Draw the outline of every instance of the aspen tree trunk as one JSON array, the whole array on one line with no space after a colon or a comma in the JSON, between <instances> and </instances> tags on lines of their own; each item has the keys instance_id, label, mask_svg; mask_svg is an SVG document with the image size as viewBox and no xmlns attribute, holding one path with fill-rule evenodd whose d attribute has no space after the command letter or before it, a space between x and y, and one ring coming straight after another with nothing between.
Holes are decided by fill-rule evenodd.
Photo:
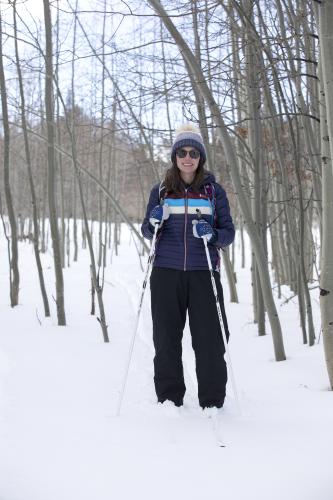
<instances>
[{"instance_id":1,"label":"aspen tree trunk","mask_svg":"<svg viewBox=\"0 0 333 500\"><path fill-rule=\"evenodd\" d=\"M304 299L300 294L300 299L305 301L306 314L308 321L308 340L310 346L314 345L315 336L312 313L311 297L309 292L305 268L304 243L305 245L304 234L304 208L302 186L300 172L300 163L299 152L300 146L298 137L295 155L295 170L297 182L299 201L299 278L299 282L298 293L304 295ZM304 341L305 339L305 325L303 325L303 329ZM303 321L302 316L301 317L301 321Z\"/></svg>"},{"instance_id":2,"label":"aspen tree trunk","mask_svg":"<svg viewBox=\"0 0 333 500\"><path fill-rule=\"evenodd\" d=\"M244 134L247 138L248 134L247 129L243 129L243 136L240 129L238 132L238 139L235 144L236 154L240 159L240 168L242 173L244 173L244 179L249 197L250 198L249 180L245 165L244 159L246 155L245 152L244 141L242 141ZM233 77L234 81L241 81L240 76L241 72L240 67L240 60L238 51L237 38L238 34L232 28L231 37L233 60L232 58ZM241 94L243 93L242 85L235 85L234 93L235 95L236 104L234 112L234 120L240 123L246 116L245 110L242 104ZM240 224L241 250L242 256L241 263L241 267L245 269L245 261L244 228L244 224L242 215L239 216ZM230 15L231 24L235 25L234 13L232 11Z\"/></svg>"},{"instance_id":3,"label":"aspen tree trunk","mask_svg":"<svg viewBox=\"0 0 333 500\"><path fill-rule=\"evenodd\" d=\"M253 215L257 230L263 242L265 249L266 231L266 222L263 207L266 202L266 196L263 175L263 157L262 130L260 117L261 97L259 86L259 62L255 52L257 52L256 43L246 22L245 21L246 44L245 54L246 58L247 91L248 99L249 131L249 141L253 158L253 163L254 175L253 182L254 186ZM254 304L256 304L256 317L258 324L258 330L259 336L265 335L265 310L258 268L258 264L255 258L253 260L253 280ZM253 3L248 0L244 2L248 16L252 22L253 16Z\"/></svg>"},{"instance_id":4,"label":"aspen tree trunk","mask_svg":"<svg viewBox=\"0 0 333 500\"><path fill-rule=\"evenodd\" d=\"M326 105L327 99L325 93L325 89L322 66L326 64L322 50L321 50L319 66L320 92L320 113L321 135L322 180L323 231L322 236L321 270L320 281L320 304L323 339L326 363L331 388L333 391L333 249L333 184L332 157L330 151L330 146L332 150L333 136L329 135L326 111L327 111Z\"/></svg>"},{"instance_id":5,"label":"aspen tree trunk","mask_svg":"<svg viewBox=\"0 0 333 500\"><path fill-rule=\"evenodd\" d=\"M115 252L115 255L118 255L118 214L116 210L114 210L113 213L113 232L112 249L112 253ZM112 184L112 193L113 197L116 201L117 197L118 181L118 169L116 164L115 163L113 167L114 171L114 180Z\"/></svg>"},{"instance_id":6,"label":"aspen tree trunk","mask_svg":"<svg viewBox=\"0 0 333 500\"><path fill-rule=\"evenodd\" d=\"M231 256L230 263L232 270L232 275L234 280L236 286L237 280L237 276L235 270L235 263L236 259L235 254L235 249L237 238L237 231L235 235L235 239L231 246ZM214 154L214 161L215 159L216 139L215 134L215 130L212 134L212 139ZM232 118L235 123L236 121L236 110L237 104L232 107ZM205 31L206 33L208 30L208 25L207 16L206 14ZM238 228L238 220L236 224L236 213L234 213L234 223ZM235 148L237 152L237 145L239 141L235 140ZM234 102L234 91L231 98ZM208 40L206 40L206 45L208 49ZM205 0L206 9L207 7L207 0ZM210 65L209 64L208 69L209 72ZM211 79L211 74L208 78ZM230 250L228 253L230 257Z\"/></svg>"},{"instance_id":7,"label":"aspen tree trunk","mask_svg":"<svg viewBox=\"0 0 333 500\"><path fill-rule=\"evenodd\" d=\"M281 361L286 359L284 349L281 327L273 297L269 275L268 264L263 244L252 219L248 202L244 195L233 144L230 138L219 108L207 84L200 68L191 50L165 11L159 0L148 0L148 2L159 16L161 17L166 27L174 39L181 52L183 57L187 62L195 78L198 88L206 101L218 130L219 136L225 151L227 161L230 167L233 183L247 228L256 256L260 278L262 286L266 309L268 314L272 331L273 342L276 360Z\"/></svg>"},{"instance_id":8,"label":"aspen tree trunk","mask_svg":"<svg viewBox=\"0 0 333 500\"><path fill-rule=\"evenodd\" d=\"M87 245L87 241L85 227L83 223L81 223L81 228L82 244L82 249L86 249ZM75 173L74 174L75 176Z\"/></svg>"},{"instance_id":9,"label":"aspen tree trunk","mask_svg":"<svg viewBox=\"0 0 333 500\"><path fill-rule=\"evenodd\" d=\"M297 183L299 210L299 222L298 265L298 284L299 282L298 290L300 305L304 300L306 304L306 314L308 321L308 328L309 346L314 345L315 336L312 313L311 297L308 288L305 266L304 235L305 215L304 211L303 192L302 182L300 168L300 133L298 124L298 120L296 117L296 134L294 133L292 123L289 127L294 150L294 157L295 171ZM315 142L313 139L313 134L308 121L304 119L306 108L302 92L300 79L297 75L294 79L297 91L296 95L297 103L297 107L302 111L301 116L301 120L307 133L308 142L312 144L312 151L315 147ZM282 36L286 39L286 34L284 26L284 20L281 5L278 1L277 6L280 19L280 24L282 32ZM288 44L286 44L289 56L291 66L292 74L296 75L300 73L296 69L293 63L293 56ZM301 315L301 322L304 340L306 338L305 321ZM296 32L300 31L297 20ZM290 89L292 98L294 100L292 89ZM299 294L304 293L304 299ZM293 109L297 110L295 104ZM300 307L300 314L302 312Z\"/></svg>"},{"instance_id":10,"label":"aspen tree trunk","mask_svg":"<svg viewBox=\"0 0 333 500\"><path fill-rule=\"evenodd\" d=\"M277 240L279 255L280 255L279 264L282 284L287 284L291 283L291 258L286 257L288 254L285 243L284 231L286 227L286 222L284 222L284 206L277 220ZM276 186L277 193L276 198L278 201L282 200L282 189L279 181ZM280 207L277 208L280 209Z\"/></svg>"},{"instance_id":11,"label":"aspen tree trunk","mask_svg":"<svg viewBox=\"0 0 333 500\"><path fill-rule=\"evenodd\" d=\"M18 264L18 253L17 230L17 226L12 197L10 182L10 135L8 111L6 83L3 62L3 43L2 20L2 16L0 11L0 86L2 110L3 127L4 135L4 149L3 153L4 175L4 187L7 210L11 232L11 257L9 262L10 274L10 297L11 307L18 305L19 289L20 280Z\"/></svg>"},{"instance_id":12,"label":"aspen tree trunk","mask_svg":"<svg viewBox=\"0 0 333 500\"><path fill-rule=\"evenodd\" d=\"M231 252L230 265L235 279L236 274L235 276L235 239L234 241L231 245ZM230 250L229 253L230 255ZM237 224L236 225L237 227Z\"/></svg>"},{"instance_id":13,"label":"aspen tree trunk","mask_svg":"<svg viewBox=\"0 0 333 500\"><path fill-rule=\"evenodd\" d=\"M44 308L45 317L50 317L50 309L45 284L43 271L40 257L39 244L39 226L37 208L37 202L32 172L30 148L26 122L25 99L21 69L19 54L17 34L16 5L16 0L13 1L13 14L14 34L15 50L16 66L18 78L21 103L21 114L22 128L24 140L25 153L31 197L33 221L33 241L35 258L38 272L40 286Z\"/></svg>"},{"instance_id":14,"label":"aspen tree trunk","mask_svg":"<svg viewBox=\"0 0 333 500\"><path fill-rule=\"evenodd\" d=\"M75 14L74 18L73 37L72 53L71 72L72 70L71 79L72 98L71 109L71 124L72 136L76 135L74 129L75 127L75 108L74 104L75 100L74 88L75 68L76 39L77 27L77 19ZM77 184L75 172L73 171L72 185L73 195L73 238L74 250L73 261L77 263L78 257L78 239L77 216ZM78 0L76 0L75 8L75 12L77 12Z\"/></svg>"},{"instance_id":15,"label":"aspen tree trunk","mask_svg":"<svg viewBox=\"0 0 333 500\"><path fill-rule=\"evenodd\" d=\"M45 253L47 249L46 231L47 233L46 221L47 188L47 173L45 167L47 163L46 152L47 148L44 147L39 150L36 158L36 162L38 167L38 171L44 173L39 177L41 177L39 193L40 204L39 219L39 225L41 233L41 247L40 249L41 253ZM41 123L40 127L42 136L45 141L46 134L45 125L43 102L43 92L44 94L41 71L39 72L38 79L38 87L39 115L41 118ZM43 56L40 51L39 56L39 68L44 64ZM29 128L28 130L29 134L31 131Z\"/></svg>"},{"instance_id":16,"label":"aspen tree trunk","mask_svg":"<svg viewBox=\"0 0 333 500\"><path fill-rule=\"evenodd\" d=\"M278 253L279 246L278 248L276 233L277 233L273 223L270 227L271 242L272 254L272 267L274 271L275 282L277 283L278 289L278 298L281 298L281 284L280 269L279 265L280 261L280 256Z\"/></svg>"},{"instance_id":17,"label":"aspen tree trunk","mask_svg":"<svg viewBox=\"0 0 333 500\"><path fill-rule=\"evenodd\" d=\"M64 269L66 266L66 247L69 243L66 239L65 205L64 194L64 187L63 168L62 155L58 154L55 154L55 164L56 168L59 172L60 200L60 228L61 242L60 246L61 250L62 266ZM59 0L56 3L57 8L56 29L56 52L55 75L56 82L59 80L59 54L60 50L59 35L60 26L59 25ZM57 94L56 99L56 142L61 148L62 135L59 108L59 98ZM57 193L57 188L55 188L55 189ZM56 181L55 185L57 185Z\"/></svg>"},{"instance_id":18,"label":"aspen tree trunk","mask_svg":"<svg viewBox=\"0 0 333 500\"><path fill-rule=\"evenodd\" d=\"M258 286L260 286L257 282L256 263L254 250L252 248L251 257L251 287L252 295L253 317L253 322L258 325L259 320L258 315L259 317L258 293L257 292ZM259 327L258 330L259 332Z\"/></svg>"},{"instance_id":19,"label":"aspen tree trunk","mask_svg":"<svg viewBox=\"0 0 333 500\"><path fill-rule=\"evenodd\" d=\"M323 83L323 90L325 94L326 113L327 119L327 125L329 136L330 158L333 159L333 56L332 58L333 50L333 32L332 28L333 24L333 4L332 0L322 0L318 6L319 20L318 27L322 65ZM333 161L331 165L333 169Z\"/></svg>"},{"instance_id":20,"label":"aspen tree trunk","mask_svg":"<svg viewBox=\"0 0 333 500\"><path fill-rule=\"evenodd\" d=\"M229 285L230 301L230 302L237 303L239 302L238 297L235 277L229 255L229 250L228 248L223 251L220 252L220 256L222 255L223 262L226 272Z\"/></svg>"},{"instance_id":21,"label":"aspen tree trunk","mask_svg":"<svg viewBox=\"0 0 333 500\"><path fill-rule=\"evenodd\" d=\"M29 221L28 232L30 238L31 233L32 235L33 227L33 221L29 216ZM37 217L37 221L38 223L38 219Z\"/></svg>"},{"instance_id":22,"label":"aspen tree trunk","mask_svg":"<svg viewBox=\"0 0 333 500\"><path fill-rule=\"evenodd\" d=\"M74 173L73 184L73 238L74 250L73 261L77 263L78 257L78 233L77 224L78 226L77 217L77 185L75 175Z\"/></svg>"},{"instance_id":23,"label":"aspen tree trunk","mask_svg":"<svg viewBox=\"0 0 333 500\"><path fill-rule=\"evenodd\" d=\"M49 0L43 0L44 8L45 34L46 43L45 56L45 67L46 71L45 82L45 105L47 126L48 152L48 193L49 209L50 225L53 249L56 285L56 305L57 309L58 325L62 326L66 325L66 321L64 303L64 288L60 242L57 217L55 194L55 133L54 116L53 93L53 81L52 26Z\"/></svg>"},{"instance_id":24,"label":"aspen tree trunk","mask_svg":"<svg viewBox=\"0 0 333 500\"><path fill-rule=\"evenodd\" d=\"M20 212L18 215L17 221L18 233L17 235L18 241L23 241L24 233L24 218ZM14 184L15 186L15 182L14 180Z\"/></svg>"},{"instance_id":25,"label":"aspen tree trunk","mask_svg":"<svg viewBox=\"0 0 333 500\"><path fill-rule=\"evenodd\" d=\"M101 127L100 146L98 158L99 158L98 164L99 166L99 177L102 184L103 182L103 166L104 132L105 110L105 42L105 35L106 13L106 0L104 0L103 13L102 36L101 40L102 54L102 62L101 103ZM104 261L103 256L103 247L104 249L103 240L103 201L102 194L101 190L98 190L98 201L99 223L99 228L98 239L99 243L98 260L98 267L100 268ZM106 224L106 219L104 220L105 224Z\"/></svg>"},{"instance_id":26,"label":"aspen tree trunk","mask_svg":"<svg viewBox=\"0 0 333 500\"><path fill-rule=\"evenodd\" d=\"M112 126L109 149L108 175L107 182L107 190L110 191L111 187L111 175L113 179L114 192L115 192L116 176L116 136L115 132L116 124L117 100L115 97L113 101L112 121L111 126ZM105 228L104 246L105 250L104 255L104 267L106 267L107 246L110 250L111 233L112 221L112 214L114 211L110 209L110 202L109 198L106 199L105 220ZM109 235L107 235L107 228L108 226ZM109 240L109 245L108 243L107 236Z\"/></svg>"},{"instance_id":27,"label":"aspen tree trunk","mask_svg":"<svg viewBox=\"0 0 333 500\"><path fill-rule=\"evenodd\" d=\"M104 269L107 265L107 253L108 247L107 243L108 239L108 232L110 227L109 220L110 214L109 205L109 201L110 200L106 199L104 216L105 226L104 224L103 246L104 251L103 252L103 267ZM107 189L110 190L111 173L112 151L110 144L108 146L108 157L107 166L108 170L107 177Z\"/></svg>"},{"instance_id":28,"label":"aspen tree trunk","mask_svg":"<svg viewBox=\"0 0 333 500\"><path fill-rule=\"evenodd\" d=\"M65 244L66 249L67 263L67 267L70 267L70 246L71 248L70 241L70 219L71 218L67 217L67 221L66 238L66 246Z\"/></svg>"},{"instance_id":29,"label":"aspen tree trunk","mask_svg":"<svg viewBox=\"0 0 333 500\"><path fill-rule=\"evenodd\" d=\"M42 187L42 192L41 196L42 200L41 215L42 219L41 230L41 251L42 253L46 253L47 247L47 241L46 234L47 230L46 223L46 213L47 185L47 179L44 175Z\"/></svg>"},{"instance_id":30,"label":"aspen tree trunk","mask_svg":"<svg viewBox=\"0 0 333 500\"><path fill-rule=\"evenodd\" d=\"M241 268L244 269L245 267L245 253L244 236L244 227L243 222L241 222L240 227L241 245Z\"/></svg>"}]
</instances>

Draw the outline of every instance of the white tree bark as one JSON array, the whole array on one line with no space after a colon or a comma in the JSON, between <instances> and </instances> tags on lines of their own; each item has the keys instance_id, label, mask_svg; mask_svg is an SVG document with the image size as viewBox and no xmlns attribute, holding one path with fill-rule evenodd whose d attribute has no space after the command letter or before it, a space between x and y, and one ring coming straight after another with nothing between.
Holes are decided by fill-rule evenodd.
<instances>
[{"instance_id":1,"label":"white tree bark","mask_svg":"<svg viewBox=\"0 0 333 500\"><path fill-rule=\"evenodd\" d=\"M333 199L332 195L333 191L333 184L332 161L330 154L329 142L331 142L328 132L327 125L325 101L325 93L322 84L320 91L321 98L320 103L321 145L322 171L322 198L323 215L322 220L323 226L320 283L320 303L323 339L326 363L330 382L331 389L333 390L333 250ZM319 77L322 83L321 63L319 63ZM321 61L325 63L321 57Z\"/></svg>"},{"instance_id":2,"label":"white tree bark","mask_svg":"<svg viewBox=\"0 0 333 500\"><path fill-rule=\"evenodd\" d=\"M327 121L328 132L330 140L329 139L330 151L330 157L333 158L333 56L332 58L333 50L333 0L323 0L318 4L319 20L319 24L318 29L320 44L322 66L323 82L323 89L325 93L325 98Z\"/></svg>"},{"instance_id":3,"label":"white tree bark","mask_svg":"<svg viewBox=\"0 0 333 500\"><path fill-rule=\"evenodd\" d=\"M263 165L263 144L261 116L261 96L260 85L261 73L260 62L257 54L260 49L245 18L244 22L246 42L245 55L247 103L249 121L248 130L249 145L253 156L253 184L254 194L252 204L252 211L256 227L265 248L266 237L267 213L267 195L265 177L265 169ZM258 330L259 336L266 334L265 327L265 311L260 279L258 269L259 263L254 259L252 265L252 283L255 308L255 318L258 324ZM244 0L243 4L249 18L253 23L253 4L252 0Z\"/></svg>"},{"instance_id":4,"label":"white tree bark","mask_svg":"<svg viewBox=\"0 0 333 500\"><path fill-rule=\"evenodd\" d=\"M18 253L17 230L16 218L13 203L10 179L10 136L9 119L7 99L6 81L3 62L3 36L1 11L0 14L0 87L3 129L3 155L4 187L7 210L11 233L11 256L9 255L10 281L10 295L11 307L18 306L20 278L18 264Z\"/></svg>"},{"instance_id":5,"label":"white tree bark","mask_svg":"<svg viewBox=\"0 0 333 500\"><path fill-rule=\"evenodd\" d=\"M66 325L66 321L64 301L64 286L62 268L61 250L58 226L55 195L55 131L54 118L53 95L53 77L52 44L52 26L49 0L43 0L44 6L45 32L46 45L45 56L45 68L46 72L45 79L45 103L47 127L48 147L48 190L49 210L50 224L52 240L54 261L56 284L56 303L57 309L58 325L62 326Z\"/></svg>"}]
</instances>

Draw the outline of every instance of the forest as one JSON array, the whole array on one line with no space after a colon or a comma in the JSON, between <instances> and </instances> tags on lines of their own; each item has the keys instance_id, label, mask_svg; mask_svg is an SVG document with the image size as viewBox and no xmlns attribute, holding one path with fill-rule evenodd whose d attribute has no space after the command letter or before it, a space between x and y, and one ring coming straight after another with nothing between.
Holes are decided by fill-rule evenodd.
<instances>
[{"instance_id":1,"label":"forest","mask_svg":"<svg viewBox=\"0 0 333 500\"><path fill-rule=\"evenodd\" d=\"M24 291L25 257L28 247L33 255L33 264L29 271L36 278L36 302L42 304L38 313L63 328L73 313L69 275L81 259L87 259L87 309L84 313L97 319L103 342L112 344L114 331L110 325L110 302L105 297L108 275L127 251L123 239L134 245L140 284L150 248L140 230L152 186L162 181L170 164L170 150L177 127L190 122L199 128L207 153L206 169L222 184L227 194L236 231L235 242L222 252L224 284L233 307L241 303L239 276L246 269L250 275L246 290L256 337L269 337L275 361L289 363L286 341L290 333L283 319L283 305L294 304L297 317L296 331L292 333L305 350L323 345L322 364L326 370L329 390L333 390L333 95L333 1L325 0L94 0L0 0L0 114L1 310L20 308Z\"/></svg>"},{"instance_id":2,"label":"forest","mask_svg":"<svg viewBox=\"0 0 333 500\"><path fill-rule=\"evenodd\" d=\"M109 4L106 0L95 5L66 2L44 3L45 22L28 11L29 3L13 1L3 5L1 23L2 179L2 213L8 216L11 306L18 304L19 284L18 240L27 238L34 246L46 314L47 306L39 255L52 241L56 279L58 324L65 324L63 300L62 267L69 265L70 241L74 247L72 260L78 259L79 238L76 221L85 218L82 245L92 231L99 232L97 256L91 251L94 287L99 288L96 277L112 241L116 247L120 222L126 222L141 240L133 224L142 221L150 183L160 181L168 163L167 152L176 125L191 120L199 125L208 150L208 168L226 187L240 234L246 229L250 237L252 252L252 289L254 316L259 335L265 335L265 312L269 319L277 360L285 358L282 334L272 294L273 285L268 266L272 269L275 286L287 285L297 296L303 342L312 345L316 339L309 288L317 287L320 292L323 335L330 378L333 386L332 305L330 291L332 279L329 253L331 196L330 102L331 68L329 27L330 11L329 2L207 2L169 2L166 8L159 2L148 2L141 13L121 2ZM230 286L234 291L233 248L224 258ZM73 239L69 238L70 220L73 220Z\"/></svg>"}]
</instances>

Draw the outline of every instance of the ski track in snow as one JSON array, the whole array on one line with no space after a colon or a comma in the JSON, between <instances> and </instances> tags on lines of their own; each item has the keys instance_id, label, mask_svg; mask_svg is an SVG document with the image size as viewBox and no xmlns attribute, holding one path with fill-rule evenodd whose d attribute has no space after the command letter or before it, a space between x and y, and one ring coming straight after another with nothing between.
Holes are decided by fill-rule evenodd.
<instances>
[{"instance_id":1,"label":"ski track in snow","mask_svg":"<svg viewBox=\"0 0 333 500\"><path fill-rule=\"evenodd\" d=\"M154 500L217 499L240 500L333 500L333 485L331 475L333 405L325 368L322 344L310 348L302 345L296 306L292 302L279 308L288 360L279 364L274 361L271 335L259 339L251 319L251 295L249 270L238 270L238 288L240 304L229 304L226 280L223 275L227 312L231 331L230 350L241 400L242 414L238 415L230 385L224 409L216 419L207 419L198 407L194 359L187 325L183 345L184 370L187 389L183 409L157 405L153 385L153 352L148 285L145 298L121 415L114 417L135 321L143 277L133 242L124 227L118 257L113 256L112 265L106 270L104 298L111 343L104 345L98 321L89 315L89 261L86 251L80 251L79 261L64 271L68 327L57 328L53 299L54 277L50 255L42 256L53 318L46 320L43 316L31 247L20 243L21 292L19 306L11 310L8 304L7 271L4 264L0 271L1 288L0 295L1 330L0 339L0 500ZM319 311L313 294L315 322L319 325ZM2 257L7 252L2 241L0 247ZM226 448L219 447L218 434Z\"/></svg>"}]
</instances>

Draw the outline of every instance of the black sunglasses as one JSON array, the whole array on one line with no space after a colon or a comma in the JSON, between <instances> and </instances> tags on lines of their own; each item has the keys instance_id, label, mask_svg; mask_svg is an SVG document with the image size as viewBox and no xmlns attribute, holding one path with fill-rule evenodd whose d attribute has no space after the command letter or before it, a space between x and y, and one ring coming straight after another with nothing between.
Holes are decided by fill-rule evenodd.
<instances>
[{"instance_id":1,"label":"black sunglasses","mask_svg":"<svg viewBox=\"0 0 333 500\"><path fill-rule=\"evenodd\" d=\"M184 149L179 149L176 151L176 155L180 158L185 158L189 153L190 158L194 159L198 159L200 156L200 152L194 149L189 150L191 151L187 151Z\"/></svg>"}]
</instances>

